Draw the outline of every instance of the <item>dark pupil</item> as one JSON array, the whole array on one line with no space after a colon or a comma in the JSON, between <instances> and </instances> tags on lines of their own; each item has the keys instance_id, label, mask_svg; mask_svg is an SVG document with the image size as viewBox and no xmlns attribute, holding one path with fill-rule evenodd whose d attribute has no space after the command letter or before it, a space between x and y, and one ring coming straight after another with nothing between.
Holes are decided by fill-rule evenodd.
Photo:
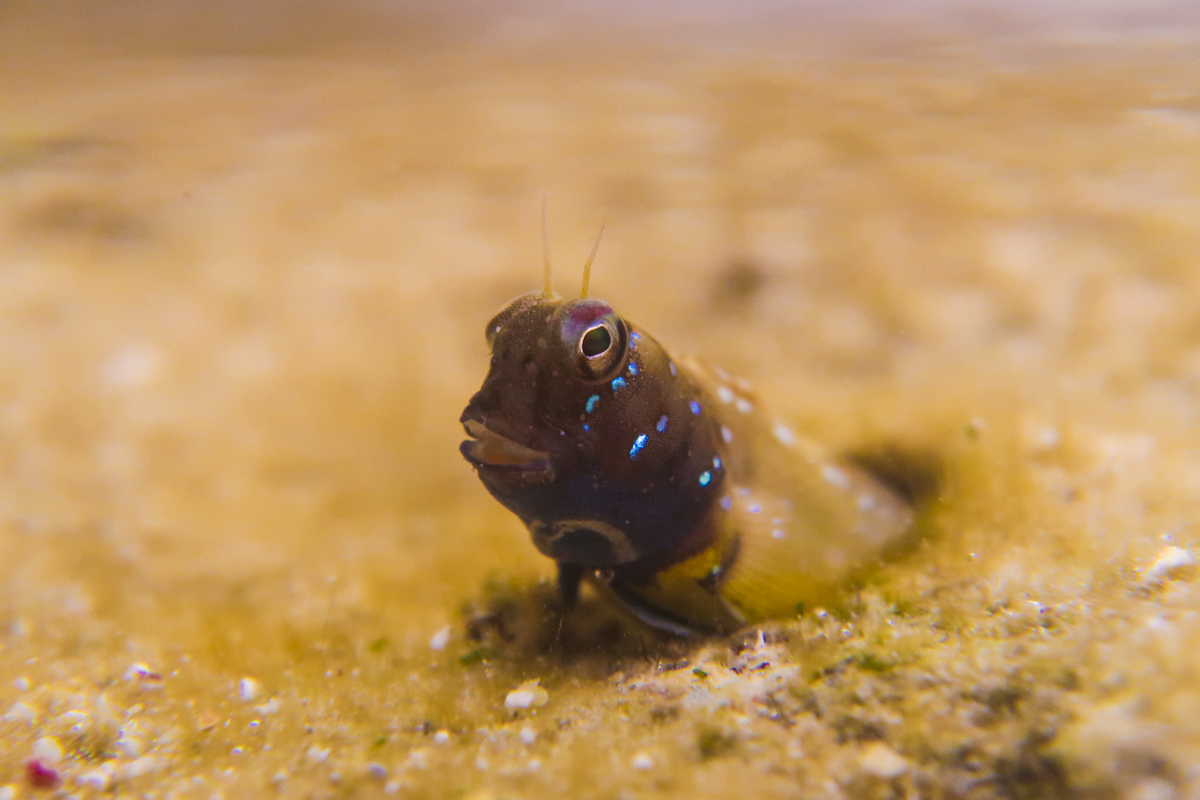
<instances>
[{"instance_id":1,"label":"dark pupil","mask_svg":"<svg viewBox=\"0 0 1200 800\"><path fill-rule=\"evenodd\" d=\"M602 326L597 326L586 331L582 338L581 346L582 353L589 358L597 356L607 351L611 345L612 341L611 336L607 329Z\"/></svg>"}]
</instances>

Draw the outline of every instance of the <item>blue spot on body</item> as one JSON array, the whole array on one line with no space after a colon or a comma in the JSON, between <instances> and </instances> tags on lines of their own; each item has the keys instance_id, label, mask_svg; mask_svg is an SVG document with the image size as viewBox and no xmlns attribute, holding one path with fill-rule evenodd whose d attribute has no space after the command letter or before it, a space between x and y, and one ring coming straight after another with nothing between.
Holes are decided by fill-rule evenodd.
<instances>
[{"instance_id":1,"label":"blue spot on body","mask_svg":"<svg viewBox=\"0 0 1200 800\"><path fill-rule=\"evenodd\" d=\"M586 432L590 432L590 427L586 422L583 426L583 430Z\"/></svg>"},{"instance_id":2,"label":"blue spot on body","mask_svg":"<svg viewBox=\"0 0 1200 800\"><path fill-rule=\"evenodd\" d=\"M598 394L594 394L587 400L585 408L587 413L593 413L600 401L600 397Z\"/></svg>"},{"instance_id":3,"label":"blue spot on body","mask_svg":"<svg viewBox=\"0 0 1200 800\"><path fill-rule=\"evenodd\" d=\"M611 383L611 387L614 393L615 393L626 387L626 382L623 377L618 377L613 379Z\"/></svg>"},{"instance_id":4,"label":"blue spot on body","mask_svg":"<svg viewBox=\"0 0 1200 800\"><path fill-rule=\"evenodd\" d=\"M668 417L664 414L659 420L656 425L656 429L660 434L666 432L668 424Z\"/></svg>"},{"instance_id":5,"label":"blue spot on body","mask_svg":"<svg viewBox=\"0 0 1200 800\"><path fill-rule=\"evenodd\" d=\"M636 376L638 373L638 366L636 362L630 362L627 369L629 376Z\"/></svg>"},{"instance_id":6,"label":"blue spot on body","mask_svg":"<svg viewBox=\"0 0 1200 800\"><path fill-rule=\"evenodd\" d=\"M713 460L713 464L714 470L720 470L722 465L721 459L717 456L714 456Z\"/></svg>"},{"instance_id":7,"label":"blue spot on body","mask_svg":"<svg viewBox=\"0 0 1200 800\"><path fill-rule=\"evenodd\" d=\"M639 434L630 450L630 456L631 460L636 460L641 451L646 445L648 438L646 434Z\"/></svg>"},{"instance_id":8,"label":"blue spot on body","mask_svg":"<svg viewBox=\"0 0 1200 800\"><path fill-rule=\"evenodd\" d=\"M676 366L674 362L669 362L669 369L673 377L677 377L677 370Z\"/></svg>"},{"instance_id":9,"label":"blue spot on body","mask_svg":"<svg viewBox=\"0 0 1200 800\"><path fill-rule=\"evenodd\" d=\"M701 413L701 407L698 401L692 400L689 405L691 412L698 417Z\"/></svg>"},{"instance_id":10,"label":"blue spot on body","mask_svg":"<svg viewBox=\"0 0 1200 800\"><path fill-rule=\"evenodd\" d=\"M638 342L640 341L641 337L639 333L634 332L630 334L630 341L629 348L631 351L635 351L637 347Z\"/></svg>"},{"instance_id":11,"label":"blue spot on body","mask_svg":"<svg viewBox=\"0 0 1200 800\"><path fill-rule=\"evenodd\" d=\"M699 483L702 487L707 485L711 482L712 476L709 471L704 471L699 477Z\"/></svg>"},{"instance_id":12,"label":"blue spot on body","mask_svg":"<svg viewBox=\"0 0 1200 800\"><path fill-rule=\"evenodd\" d=\"M721 499L720 504L723 509L727 511L732 509L732 497L726 495Z\"/></svg>"},{"instance_id":13,"label":"blue spot on body","mask_svg":"<svg viewBox=\"0 0 1200 800\"><path fill-rule=\"evenodd\" d=\"M756 513L756 514L761 512L761 507L758 503L753 503L748 507L749 513Z\"/></svg>"}]
</instances>

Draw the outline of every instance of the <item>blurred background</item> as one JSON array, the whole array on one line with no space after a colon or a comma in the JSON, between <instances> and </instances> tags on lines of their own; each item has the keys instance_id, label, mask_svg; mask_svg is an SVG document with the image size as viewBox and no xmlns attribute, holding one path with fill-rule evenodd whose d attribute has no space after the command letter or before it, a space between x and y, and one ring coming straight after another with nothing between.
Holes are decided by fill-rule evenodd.
<instances>
[{"instance_id":1,"label":"blurred background","mask_svg":"<svg viewBox=\"0 0 1200 800\"><path fill-rule=\"evenodd\" d=\"M0 5L0 539L1 705L28 701L42 720L91 703L135 661L179 676L155 721L160 758L224 768L238 734L192 741L200 708L245 725L226 705L240 676L251 673L294 702L329 701L276 727L280 751L309 724L350 725L340 752L356 753L390 724L411 733L429 719L467 731L494 721L508 681L553 671L537 660L479 674L459 669L460 609L496 581L532 581L551 572L516 521L488 497L458 453L460 411L486 372L483 325L506 300L540 285L542 197L546 197L557 290L571 294L600 221L608 219L591 286L675 351L697 353L751 380L777 413L838 451L901 441L947 464L934 548L890 575L897 593L958 604L963 631L1006 603L1080 602L1130 615L1120 577L1136 573L1169 541L1193 547L1200 375L1200 69L1200 7L1191 2L813 2L471 3L17 2ZM1178 653L1139 644L1176 711L1197 705ZM1083 764L1133 792L1142 772L1103 773L1110 745L1085 738ZM581 748L564 785L552 775L526 792L592 785L593 771ZM1112 663L1086 647L1094 633L1062 623L1096 660L1089 703L1113 689L1099 677ZM3 766L16 781L24 747L51 727L8 729L14 749ZM1185 764L1196 738L1181 717L1167 724ZM450 625L454 657L430 655L430 635ZM243 790L251 793L280 768L263 755ZM580 704L607 702L604 685L573 684ZM332 688L324 679L361 668L355 688ZM460 762L427 778L430 795ZM1010 730L1013 754L1027 729Z\"/></svg>"}]
</instances>

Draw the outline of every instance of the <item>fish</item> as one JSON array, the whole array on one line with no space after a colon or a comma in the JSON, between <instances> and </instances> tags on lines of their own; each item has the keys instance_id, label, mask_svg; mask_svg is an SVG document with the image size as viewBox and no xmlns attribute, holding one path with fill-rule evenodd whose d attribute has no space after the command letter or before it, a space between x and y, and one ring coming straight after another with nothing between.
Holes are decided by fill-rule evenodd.
<instances>
[{"instance_id":1,"label":"fish","mask_svg":"<svg viewBox=\"0 0 1200 800\"><path fill-rule=\"evenodd\" d=\"M749 624L787 616L829 601L855 576L876 564L911 533L914 511L905 497L873 475L807 439L769 413L747 383L695 357L678 357L604 300L588 297L588 277L595 247L585 267L582 297L566 300L552 291L548 256L544 289L515 298L488 322L484 335L492 353L486 378L459 417L467 436L459 448L489 493L524 523L537 550L556 562L561 599L573 605L584 583L649 627L669 636L690 637L731 633Z\"/></svg>"}]
</instances>

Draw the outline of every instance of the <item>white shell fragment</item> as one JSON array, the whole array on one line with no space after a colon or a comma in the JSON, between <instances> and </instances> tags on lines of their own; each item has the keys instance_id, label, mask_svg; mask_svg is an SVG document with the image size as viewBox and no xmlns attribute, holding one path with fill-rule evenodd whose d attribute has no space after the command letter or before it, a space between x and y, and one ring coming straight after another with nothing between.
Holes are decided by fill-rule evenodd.
<instances>
[{"instance_id":1,"label":"white shell fragment","mask_svg":"<svg viewBox=\"0 0 1200 800\"><path fill-rule=\"evenodd\" d=\"M16 701L10 708L6 714L2 718L4 722L27 723L31 723L35 720L37 715L35 709L28 704L22 701Z\"/></svg>"},{"instance_id":2,"label":"white shell fragment","mask_svg":"<svg viewBox=\"0 0 1200 800\"><path fill-rule=\"evenodd\" d=\"M242 701L247 702L255 700L258 696L261 685L256 679L249 677L245 677L239 681L239 696Z\"/></svg>"},{"instance_id":3,"label":"white shell fragment","mask_svg":"<svg viewBox=\"0 0 1200 800\"><path fill-rule=\"evenodd\" d=\"M158 770L164 765L153 756L147 755L138 758L126 764L119 769L118 773L118 777L123 780L131 780Z\"/></svg>"},{"instance_id":4,"label":"white shell fragment","mask_svg":"<svg viewBox=\"0 0 1200 800\"><path fill-rule=\"evenodd\" d=\"M862 772L883 780L889 780L899 777L909 770L909 761L882 742L873 742L864 748L859 759L859 765Z\"/></svg>"},{"instance_id":5,"label":"white shell fragment","mask_svg":"<svg viewBox=\"0 0 1200 800\"><path fill-rule=\"evenodd\" d=\"M64 752L62 746L56 738L51 736L39 738L34 744L32 750L32 757L47 766L53 767L61 761Z\"/></svg>"},{"instance_id":6,"label":"white shell fragment","mask_svg":"<svg viewBox=\"0 0 1200 800\"><path fill-rule=\"evenodd\" d=\"M91 788L101 792L105 791L110 787L116 770L116 765L110 761L102 764L96 768L82 773L77 779L80 785Z\"/></svg>"},{"instance_id":7,"label":"white shell fragment","mask_svg":"<svg viewBox=\"0 0 1200 800\"><path fill-rule=\"evenodd\" d=\"M1173 572L1195 564L1195 558L1188 550L1175 546L1168 546L1160 550L1155 559L1143 574L1143 582L1148 584L1159 583L1170 577Z\"/></svg>"},{"instance_id":8,"label":"white shell fragment","mask_svg":"<svg viewBox=\"0 0 1200 800\"><path fill-rule=\"evenodd\" d=\"M430 649L436 652L443 651L451 639L451 626L445 626L434 633L429 642Z\"/></svg>"},{"instance_id":9,"label":"white shell fragment","mask_svg":"<svg viewBox=\"0 0 1200 800\"><path fill-rule=\"evenodd\" d=\"M533 679L522 684L515 689L509 692L504 701L505 708L511 711L522 710L545 705L548 701L548 692L539 686L540 679Z\"/></svg>"}]
</instances>

